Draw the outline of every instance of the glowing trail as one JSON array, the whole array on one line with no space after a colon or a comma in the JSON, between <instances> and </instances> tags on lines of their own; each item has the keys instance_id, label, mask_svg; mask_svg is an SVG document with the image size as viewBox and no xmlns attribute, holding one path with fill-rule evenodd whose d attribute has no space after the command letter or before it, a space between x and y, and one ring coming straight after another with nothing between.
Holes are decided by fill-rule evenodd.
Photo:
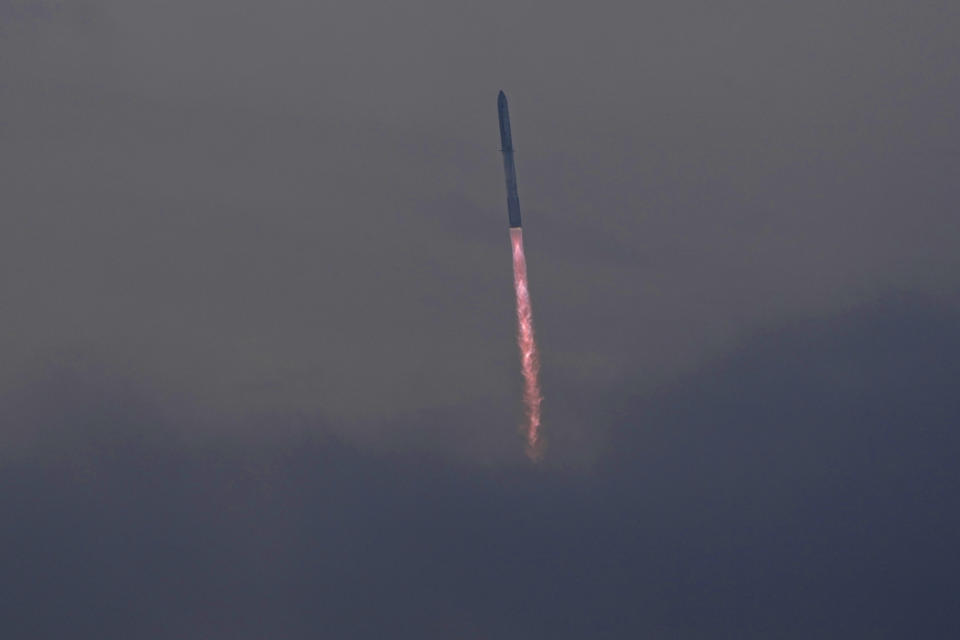
<instances>
[{"instance_id":1,"label":"glowing trail","mask_svg":"<svg viewBox=\"0 0 960 640\"><path fill-rule=\"evenodd\" d=\"M537 461L542 455L540 437L541 407L542 400L539 382L539 359L535 339L531 304L527 279L527 272L523 241L522 228L516 227L510 229L512 248L514 281L516 298L518 329L518 344L520 352L522 372L524 380L524 391L523 396L526 409L527 422L527 453L532 460Z\"/></svg>"}]
</instances>

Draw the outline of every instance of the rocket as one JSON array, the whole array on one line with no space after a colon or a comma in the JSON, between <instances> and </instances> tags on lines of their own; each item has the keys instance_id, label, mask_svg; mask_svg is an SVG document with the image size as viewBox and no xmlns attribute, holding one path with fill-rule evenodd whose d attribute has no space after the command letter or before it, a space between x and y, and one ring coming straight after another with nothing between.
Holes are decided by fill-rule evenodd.
<instances>
[{"instance_id":1,"label":"rocket","mask_svg":"<svg viewBox=\"0 0 960 640\"><path fill-rule=\"evenodd\" d=\"M517 187L517 181L514 160L508 106L506 97L503 91L500 91L498 97L498 109L500 133L507 197L509 224L510 228L521 228L521 217Z\"/></svg>"},{"instance_id":2,"label":"rocket","mask_svg":"<svg viewBox=\"0 0 960 640\"><path fill-rule=\"evenodd\" d=\"M514 287L516 296L517 326L517 340L521 358L521 369L524 381L524 399L528 421L527 428L527 453L533 461L539 460L542 454L540 434L542 397L538 378L539 363L527 277L527 271L515 168L508 105L504 92L500 91L498 97L498 112L506 189L513 264Z\"/></svg>"}]
</instances>

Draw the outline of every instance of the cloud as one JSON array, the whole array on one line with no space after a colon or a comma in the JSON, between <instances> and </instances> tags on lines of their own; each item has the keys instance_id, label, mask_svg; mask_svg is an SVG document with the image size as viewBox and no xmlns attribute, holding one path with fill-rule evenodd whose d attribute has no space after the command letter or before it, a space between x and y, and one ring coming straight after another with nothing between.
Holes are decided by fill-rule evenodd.
<instances>
[{"instance_id":1,"label":"cloud","mask_svg":"<svg viewBox=\"0 0 960 640\"><path fill-rule=\"evenodd\" d=\"M950 594L957 563L953 548L960 526L953 504L960 488L957 380L960 333L955 309L907 296L841 315L802 320L751 337L725 358L653 395L631 392L628 382L583 401L610 445L591 470L454 464L435 454L361 450L340 441L323 425L289 416L250 417L237 434L189 439L155 410L150 390L94 373L46 375L2 410L29 435L1 466L0 501L6 506L0 586L5 632L14 637L65 635L76 637L411 637L771 637L943 637L957 630Z\"/></svg>"}]
</instances>

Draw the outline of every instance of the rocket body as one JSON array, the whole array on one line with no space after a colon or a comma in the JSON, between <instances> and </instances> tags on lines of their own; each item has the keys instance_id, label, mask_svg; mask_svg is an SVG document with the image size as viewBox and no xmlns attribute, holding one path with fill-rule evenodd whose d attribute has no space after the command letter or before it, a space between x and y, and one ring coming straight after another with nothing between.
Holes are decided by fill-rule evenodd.
<instances>
[{"instance_id":1,"label":"rocket body","mask_svg":"<svg viewBox=\"0 0 960 640\"><path fill-rule=\"evenodd\" d=\"M500 91L498 97L498 110L502 153L506 187L509 223L510 228L521 228L521 217L513 152L511 132L507 100L504 92Z\"/></svg>"}]
</instances>

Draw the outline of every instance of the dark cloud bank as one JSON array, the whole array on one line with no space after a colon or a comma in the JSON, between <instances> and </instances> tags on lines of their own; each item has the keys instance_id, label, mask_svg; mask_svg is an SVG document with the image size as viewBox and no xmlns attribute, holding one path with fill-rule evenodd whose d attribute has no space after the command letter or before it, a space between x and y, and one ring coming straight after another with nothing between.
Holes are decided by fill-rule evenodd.
<instances>
[{"instance_id":1,"label":"dark cloud bank","mask_svg":"<svg viewBox=\"0 0 960 640\"><path fill-rule=\"evenodd\" d=\"M151 391L118 378L60 367L2 400L3 422L20 426L0 465L4 525L1 531L0 614L5 637L140 638L640 638L853 638L952 637L957 634L958 514L960 423L960 318L953 307L918 298L898 297L837 316L794 322L749 338L727 357L654 393L634 394L630 386L567 394L564 406L606 436L608 446L590 470L501 465L479 469L420 454L374 454L340 443L311 419L273 415L239 436L187 440L165 417ZM564 458L563 441L555 443L555 458Z\"/></svg>"}]
</instances>

